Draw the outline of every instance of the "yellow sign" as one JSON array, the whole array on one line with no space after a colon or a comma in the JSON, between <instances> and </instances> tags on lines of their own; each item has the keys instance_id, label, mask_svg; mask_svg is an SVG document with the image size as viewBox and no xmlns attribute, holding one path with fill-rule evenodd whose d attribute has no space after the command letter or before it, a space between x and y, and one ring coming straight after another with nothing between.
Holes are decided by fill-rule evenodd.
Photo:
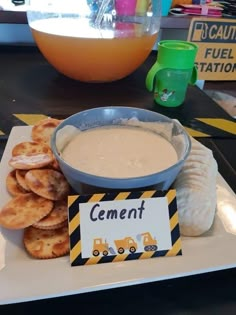
<instances>
[{"instance_id":1,"label":"yellow sign","mask_svg":"<svg viewBox=\"0 0 236 315\"><path fill-rule=\"evenodd\" d=\"M68 202L69 210L70 259L72 266L96 264L123 261L138 259L144 259L165 256L174 256L182 254L178 217L176 198L176 191L172 189L167 191L147 191L99 193L91 195L81 195L69 196Z\"/></svg>"},{"instance_id":2,"label":"yellow sign","mask_svg":"<svg viewBox=\"0 0 236 315\"><path fill-rule=\"evenodd\" d=\"M196 58L196 64L198 68L199 79L204 80L236 80L236 21L231 19L193 18L190 27L188 35L188 41L195 43L200 47Z\"/></svg>"}]
</instances>

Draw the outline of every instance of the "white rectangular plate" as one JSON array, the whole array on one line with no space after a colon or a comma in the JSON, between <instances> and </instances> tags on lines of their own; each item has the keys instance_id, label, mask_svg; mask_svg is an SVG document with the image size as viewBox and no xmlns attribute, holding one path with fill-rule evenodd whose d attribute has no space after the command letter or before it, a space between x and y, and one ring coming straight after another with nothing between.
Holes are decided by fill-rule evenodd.
<instances>
[{"instance_id":1,"label":"white rectangular plate","mask_svg":"<svg viewBox=\"0 0 236 315\"><path fill-rule=\"evenodd\" d=\"M232 233L227 233L222 222L222 211L221 218L217 214L212 229L204 236L192 238L182 238L183 255L175 257L166 257L95 265L71 267L69 261L69 256L56 259L42 260L37 260L28 256L22 244L22 231L17 231L7 230L2 228L2 233L7 242L6 255L6 265L0 272L0 304L7 304L82 293L151 282L197 274L230 268L236 266L236 236ZM30 140L31 127L27 126L13 128L4 152L0 166L0 209L11 198L6 190L5 181L6 177L10 170L8 164L13 146L20 142ZM229 199L234 208L232 212L236 213L235 195L231 189L224 180L220 174L217 180L218 199L217 204L222 208Z\"/></svg>"}]
</instances>

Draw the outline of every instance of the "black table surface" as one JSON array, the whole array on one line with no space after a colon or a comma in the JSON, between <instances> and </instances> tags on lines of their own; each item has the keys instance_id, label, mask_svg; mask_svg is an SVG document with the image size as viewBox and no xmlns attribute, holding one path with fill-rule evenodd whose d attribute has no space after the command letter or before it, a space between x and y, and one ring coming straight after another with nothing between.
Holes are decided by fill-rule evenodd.
<instances>
[{"instance_id":1,"label":"black table surface","mask_svg":"<svg viewBox=\"0 0 236 315\"><path fill-rule=\"evenodd\" d=\"M177 108L165 108L155 104L152 93L148 92L145 87L145 77L157 57L154 51L142 66L130 76L116 82L99 84L84 83L72 80L60 74L49 64L35 47L0 46L0 157L3 152L12 126L26 124L17 118L16 114L42 114L57 118L64 118L81 110L103 106L127 106L143 108L156 111L172 118L179 119L184 126L200 131L209 133L210 136L196 138L212 150L218 165L219 171L234 191L236 191L235 132L231 133L220 130L207 128L197 121L196 118L218 118L233 122L230 116L201 90L196 87L189 87L184 104ZM56 314L63 313L68 310L82 314L96 312L104 314L127 314L133 311L139 314L197 314L236 314L236 268L203 274L115 289L36 301L0 306L0 313L5 314L11 311L18 314L40 314L44 312ZM45 279L46 286L50 279ZM22 283L22 286L30 284Z\"/></svg>"}]
</instances>

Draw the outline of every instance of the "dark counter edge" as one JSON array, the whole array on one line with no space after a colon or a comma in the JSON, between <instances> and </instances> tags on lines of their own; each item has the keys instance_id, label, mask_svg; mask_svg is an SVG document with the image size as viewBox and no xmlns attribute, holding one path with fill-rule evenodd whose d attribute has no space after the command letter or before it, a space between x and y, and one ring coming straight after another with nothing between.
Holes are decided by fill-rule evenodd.
<instances>
[{"instance_id":1,"label":"dark counter edge","mask_svg":"<svg viewBox=\"0 0 236 315\"><path fill-rule=\"evenodd\" d=\"M162 17L161 20L161 28L164 29L173 29L171 28L178 29L188 29L191 21L191 17L187 16L188 17L179 17L170 16L166 17ZM0 12L0 24L6 23L7 24L28 24L26 12L22 11L7 11L3 10L1 11Z\"/></svg>"},{"instance_id":2,"label":"dark counter edge","mask_svg":"<svg viewBox=\"0 0 236 315\"><path fill-rule=\"evenodd\" d=\"M120 314L120 309L122 306L122 315L131 315L136 306L136 314L153 314L153 306L160 315L182 315L199 314L203 315L208 314L221 315L225 309L227 314L236 314L229 311L233 311L233 303L235 303L235 283L236 267L222 270L209 272L201 274L139 284L125 286L117 288L107 289L77 294L79 293L57 297L51 297L35 300L10 304L0 305L0 309L1 315L11 313L20 315L23 314L42 314L45 310L49 313L50 309L52 314L63 314L70 309L75 310L77 309L80 314L91 314L94 309L97 314L109 315L111 314L116 315ZM180 299L178 291L185 295ZM192 299L193 295L197 299ZM113 306L112 309L107 306ZM211 310L208 309L210 304Z\"/></svg>"}]
</instances>

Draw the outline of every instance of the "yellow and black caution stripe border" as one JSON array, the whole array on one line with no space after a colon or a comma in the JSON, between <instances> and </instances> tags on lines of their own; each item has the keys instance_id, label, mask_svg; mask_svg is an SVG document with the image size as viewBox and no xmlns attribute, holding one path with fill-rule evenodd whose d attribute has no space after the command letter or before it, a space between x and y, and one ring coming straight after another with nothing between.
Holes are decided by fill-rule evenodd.
<instances>
[{"instance_id":1,"label":"yellow and black caution stripe border","mask_svg":"<svg viewBox=\"0 0 236 315\"><path fill-rule=\"evenodd\" d=\"M137 191L133 192L122 192L100 193L89 195L79 195L69 196L68 200L69 212L69 224L70 246L70 261L72 266L81 265L85 265L105 263L121 261L125 261L139 259L144 259L165 256L173 256L182 255L181 243L179 227L176 197L176 191L172 189L167 191L158 191L154 190L141 192ZM169 216L172 245L171 249L167 250L161 250L146 252L127 254L123 254L82 258L81 247L80 215L80 203L110 201L118 200L135 199L156 198L158 197L166 197L168 201Z\"/></svg>"},{"instance_id":2,"label":"yellow and black caution stripe border","mask_svg":"<svg viewBox=\"0 0 236 315\"><path fill-rule=\"evenodd\" d=\"M198 117L200 118L194 118L187 122L181 122L189 134L194 137L210 137L215 138L213 137L226 138L235 138L236 136L236 121L222 118L202 118Z\"/></svg>"},{"instance_id":3,"label":"yellow and black caution stripe border","mask_svg":"<svg viewBox=\"0 0 236 315\"><path fill-rule=\"evenodd\" d=\"M49 116L42 114L12 114L12 116L3 117L3 118L0 122L0 140L3 139L7 139L9 135L12 128L16 126L21 126L34 125L39 122L39 121L48 117L50 117Z\"/></svg>"},{"instance_id":4,"label":"yellow and black caution stripe border","mask_svg":"<svg viewBox=\"0 0 236 315\"><path fill-rule=\"evenodd\" d=\"M180 120L181 124L185 127L186 131L193 137L197 138L198 137L209 137L236 138L236 123L234 119L215 118L211 118L197 117L198 118L193 118L189 120ZM12 120L9 118L7 122L7 130L9 130L9 126L11 126L11 120L12 122L12 127L17 126L34 125L39 121L48 117L50 117L46 115L42 114L12 114ZM4 123L5 123L4 119L0 123L1 123L0 128L0 139L5 137L10 133L5 130L4 129Z\"/></svg>"}]
</instances>

